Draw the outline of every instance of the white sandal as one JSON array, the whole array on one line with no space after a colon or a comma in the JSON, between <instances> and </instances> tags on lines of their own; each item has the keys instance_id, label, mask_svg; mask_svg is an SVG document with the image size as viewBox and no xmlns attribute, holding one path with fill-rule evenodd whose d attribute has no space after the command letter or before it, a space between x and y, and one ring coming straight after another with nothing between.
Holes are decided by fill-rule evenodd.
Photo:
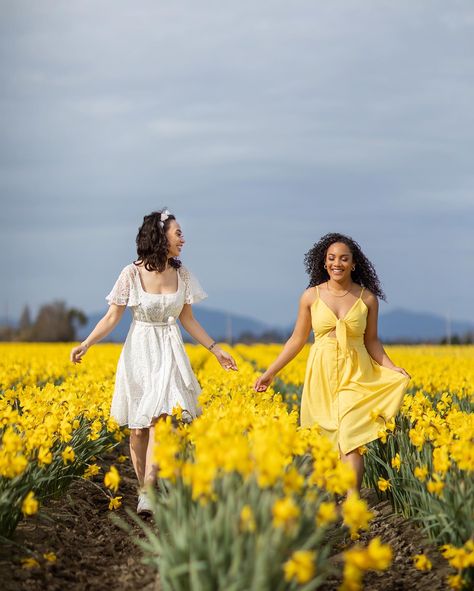
<instances>
[{"instance_id":1,"label":"white sandal","mask_svg":"<svg viewBox=\"0 0 474 591\"><path fill-rule=\"evenodd\" d=\"M149 498L145 490L140 492L138 497L137 514L140 515L146 515L151 516L153 513L153 507Z\"/></svg>"}]
</instances>

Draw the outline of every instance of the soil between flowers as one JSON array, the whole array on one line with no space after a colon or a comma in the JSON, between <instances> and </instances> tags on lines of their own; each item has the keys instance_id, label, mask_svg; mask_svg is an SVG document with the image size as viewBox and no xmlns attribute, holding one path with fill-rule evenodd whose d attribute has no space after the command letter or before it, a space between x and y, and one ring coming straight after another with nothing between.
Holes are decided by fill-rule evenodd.
<instances>
[{"instance_id":1,"label":"soil between flowers","mask_svg":"<svg viewBox=\"0 0 474 591\"><path fill-rule=\"evenodd\" d=\"M421 529L401 516L393 513L390 502L386 500L379 500L376 492L372 489L362 489L361 498L365 499L374 515L369 531L361 533L358 543L365 547L374 537L380 537L382 542L390 544L393 554L391 567L385 571L365 573L363 589L367 591L446 591L450 589L446 582L446 576L453 573L448 564L432 544L426 538ZM336 591L342 580L342 571L343 565L342 552L354 545L347 534L343 540L334 542L336 552L332 557L333 562L340 567L338 575L331 579L322 587L320 591ZM420 571L415 568L413 562L413 555L425 553L432 562L432 569L428 571Z\"/></svg>"},{"instance_id":2,"label":"soil between flowers","mask_svg":"<svg viewBox=\"0 0 474 591\"><path fill-rule=\"evenodd\" d=\"M109 500L104 492L103 477L111 464L115 464L122 476L118 495L122 496L122 506L115 512L132 526L133 536L143 536L142 530L126 515L125 506L135 512L137 500L135 475L130 460L120 465L116 459L120 453L128 454L123 445L99 463L103 470L90 481L76 480L62 499L45 502L38 515L22 520L17 529L12 544L3 544L0 548L0 579L3 591L99 591L103 590L126 591L160 591L161 585L154 569L142 563L142 553L130 536L110 520ZM362 533L360 541L365 546L373 537L380 536L383 542L390 543L393 551L392 565L387 571L368 573L364 580L364 589L371 591L444 591L448 589L445 580L450 568L418 529L412 523L397 515L393 515L388 501L379 501L374 491L366 489L361 494L368 502L375 515L370 531ZM345 540L336 541L332 559L340 573L324 585L323 591L336 591L342 579L342 551L352 544L345 536ZM414 569L412 556L424 552L429 556L433 564L432 571L421 572ZM21 568L21 559L29 556L39 559L40 566L32 569ZM57 561L49 564L42 556L48 552L55 552ZM340 531L333 534L340 536Z\"/></svg>"},{"instance_id":3,"label":"soil between flowers","mask_svg":"<svg viewBox=\"0 0 474 591\"><path fill-rule=\"evenodd\" d=\"M134 536L143 536L141 529L126 515L125 506L135 512L137 503L136 478L130 459L121 465L116 458L121 454L128 454L128 449L123 444L96 463L102 468L99 474L88 481L80 479L72 483L65 496L57 500L46 501L37 515L22 520L17 528L13 541L23 547L3 544L0 548L0 580L3 591L97 591L101 590L128 591L159 591L155 570L141 562L142 552L130 536L110 519L110 514L115 513L131 525ZM121 480L117 496L122 496L122 506L117 510L111 512L103 483L104 475L113 463L119 471ZM30 556L36 558L41 562L39 568L26 569L21 567L21 559ZM57 557L56 563L49 563L41 556L48 552L54 552Z\"/></svg>"}]
</instances>

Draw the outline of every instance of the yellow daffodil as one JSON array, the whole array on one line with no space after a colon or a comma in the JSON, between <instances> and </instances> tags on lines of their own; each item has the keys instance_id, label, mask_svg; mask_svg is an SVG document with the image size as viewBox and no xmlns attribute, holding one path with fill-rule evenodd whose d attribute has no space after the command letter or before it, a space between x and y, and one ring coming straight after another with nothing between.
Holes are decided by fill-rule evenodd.
<instances>
[{"instance_id":1,"label":"yellow daffodil","mask_svg":"<svg viewBox=\"0 0 474 591\"><path fill-rule=\"evenodd\" d=\"M104 479L104 483L107 488L114 492L117 492L119 486L120 480L120 475L117 469L112 464L109 471L105 474Z\"/></svg>"},{"instance_id":2,"label":"yellow daffodil","mask_svg":"<svg viewBox=\"0 0 474 591\"><path fill-rule=\"evenodd\" d=\"M50 563L54 563L57 561L57 557L55 553L53 552L48 552L43 554L43 558L48 562Z\"/></svg>"},{"instance_id":3,"label":"yellow daffodil","mask_svg":"<svg viewBox=\"0 0 474 591\"><path fill-rule=\"evenodd\" d=\"M122 500L122 496L116 496L112 498L111 497L109 504L109 510L114 510L118 509L121 505L122 503L121 498Z\"/></svg>"},{"instance_id":4,"label":"yellow daffodil","mask_svg":"<svg viewBox=\"0 0 474 591\"><path fill-rule=\"evenodd\" d=\"M447 584L448 584L450 588L456 591L464 588L464 582L463 578L461 574L457 574L455 575L450 575L446 577Z\"/></svg>"},{"instance_id":5,"label":"yellow daffodil","mask_svg":"<svg viewBox=\"0 0 474 591\"><path fill-rule=\"evenodd\" d=\"M40 564L39 564L38 560L32 557L26 557L28 558L24 558L21 560L22 568L28 569L39 568Z\"/></svg>"},{"instance_id":6,"label":"yellow daffodil","mask_svg":"<svg viewBox=\"0 0 474 591\"><path fill-rule=\"evenodd\" d=\"M390 481L381 477L379 477L377 484L379 490L383 492L391 488L391 485Z\"/></svg>"},{"instance_id":7,"label":"yellow daffodil","mask_svg":"<svg viewBox=\"0 0 474 591\"><path fill-rule=\"evenodd\" d=\"M93 464L89 466L88 466L83 475L84 478L87 479L91 478L99 473L101 469L97 464Z\"/></svg>"},{"instance_id":8,"label":"yellow daffodil","mask_svg":"<svg viewBox=\"0 0 474 591\"><path fill-rule=\"evenodd\" d=\"M423 482L426 480L428 473L428 469L426 465L422 465L424 466L416 466L414 470L414 477Z\"/></svg>"},{"instance_id":9,"label":"yellow daffodil","mask_svg":"<svg viewBox=\"0 0 474 591\"><path fill-rule=\"evenodd\" d=\"M53 457L51 450L49 448L42 446L40 446L38 450L38 454L37 458L40 465L48 465L52 463Z\"/></svg>"},{"instance_id":10,"label":"yellow daffodil","mask_svg":"<svg viewBox=\"0 0 474 591\"><path fill-rule=\"evenodd\" d=\"M389 545L381 543L380 538L373 538L366 549L357 545L344 553L344 559L343 582L339 589L341 591L357 591L362 589L362 580L365 572L371 570L385 570L390 566L392 559L392 551Z\"/></svg>"},{"instance_id":11,"label":"yellow daffodil","mask_svg":"<svg viewBox=\"0 0 474 591\"><path fill-rule=\"evenodd\" d=\"M256 529L256 523L254 515L252 510L249 505L244 505L241 510L240 517L240 527L241 531L248 532L254 532Z\"/></svg>"},{"instance_id":12,"label":"yellow daffodil","mask_svg":"<svg viewBox=\"0 0 474 591\"><path fill-rule=\"evenodd\" d=\"M431 570L432 566L432 564L428 557L424 554L418 554L413 557L414 565L416 569L422 571L426 571Z\"/></svg>"},{"instance_id":13,"label":"yellow daffodil","mask_svg":"<svg viewBox=\"0 0 474 591\"><path fill-rule=\"evenodd\" d=\"M274 527L282 527L288 530L296 521L300 514L300 509L291 497L284 497L286 498L276 500L272 509Z\"/></svg>"},{"instance_id":14,"label":"yellow daffodil","mask_svg":"<svg viewBox=\"0 0 474 591\"><path fill-rule=\"evenodd\" d=\"M390 546L381 542L380 538L377 537L371 540L367 548L367 552L369 559L370 569L377 570L386 570L391 564L393 554Z\"/></svg>"},{"instance_id":15,"label":"yellow daffodil","mask_svg":"<svg viewBox=\"0 0 474 591\"><path fill-rule=\"evenodd\" d=\"M334 502L322 502L319 507L316 517L316 523L318 527L323 527L337 520L337 514L336 507Z\"/></svg>"},{"instance_id":16,"label":"yellow daffodil","mask_svg":"<svg viewBox=\"0 0 474 591\"><path fill-rule=\"evenodd\" d=\"M75 458L75 454L74 450L71 446L67 446L63 451L61 455L63 460L63 462L65 465L70 462L72 463L73 462Z\"/></svg>"},{"instance_id":17,"label":"yellow daffodil","mask_svg":"<svg viewBox=\"0 0 474 591\"><path fill-rule=\"evenodd\" d=\"M30 491L27 495L23 501L22 506L22 513L25 515L31 515L36 514L39 508L39 504L35 497L34 491Z\"/></svg>"},{"instance_id":18,"label":"yellow daffodil","mask_svg":"<svg viewBox=\"0 0 474 591\"><path fill-rule=\"evenodd\" d=\"M283 565L284 577L286 581L296 580L298 584L303 584L309 582L315 575L315 564L316 552L300 550L293 553L288 561Z\"/></svg>"},{"instance_id":19,"label":"yellow daffodil","mask_svg":"<svg viewBox=\"0 0 474 591\"><path fill-rule=\"evenodd\" d=\"M392 468L397 469L395 470L399 471L401 466L401 461L399 453L395 453L397 454L392 458L391 463Z\"/></svg>"},{"instance_id":20,"label":"yellow daffodil","mask_svg":"<svg viewBox=\"0 0 474 591\"><path fill-rule=\"evenodd\" d=\"M444 483L440 477L436 474L435 474L432 479L428 481L427 486L428 491L433 494L439 496L443 493Z\"/></svg>"},{"instance_id":21,"label":"yellow daffodil","mask_svg":"<svg viewBox=\"0 0 474 591\"><path fill-rule=\"evenodd\" d=\"M357 493L352 492L343 503L342 508L343 520L345 525L349 527L351 533L356 533L361 529L367 530L369 526L369 521L373 518L373 514L369 510L365 501L359 497Z\"/></svg>"}]
</instances>

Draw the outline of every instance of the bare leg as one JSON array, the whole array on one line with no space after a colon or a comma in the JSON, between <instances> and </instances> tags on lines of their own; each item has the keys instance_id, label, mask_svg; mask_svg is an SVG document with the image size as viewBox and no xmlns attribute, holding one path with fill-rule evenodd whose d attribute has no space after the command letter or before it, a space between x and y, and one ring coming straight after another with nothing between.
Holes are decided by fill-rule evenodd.
<instances>
[{"instance_id":1,"label":"bare leg","mask_svg":"<svg viewBox=\"0 0 474 591\"><path fill-rule=\"evenodd\" d=\"M155 430L154 426L157 420L165 418L169 415L163 414L156 419L154 419L153 423L149 430L150 435L149 436L148 444L146 454L146 463L144 483L146 485L152 485L155 483L158 466L154 461L154 456L153 452L155 439Z\"/></svg>"},{"instance_id":2,"label":"bare leg","mask_svg":"<svg viewBox=\"0 0 474 591\"><path fill-rule=\"evenodd\" d=\"M150 436L150 428L145 428L143 429L132 429L130 435L130 452L132 461L138 481L140 487L143 487L145 481L147 452Z\"/></svg>"},{"instance_id":3,"label":"bare leg","mask_svg":"<svg viewBox=\"0 0 474 591\"><path fill-rule=\"evenodd\" d=\"M344 454L339 447L340 457L343 462L348 463L352 467L355 472L356 476L356 486L355 491L360 492L360 490L364 473L364 458L357 450Z\"/></svg>"}]
</instances>

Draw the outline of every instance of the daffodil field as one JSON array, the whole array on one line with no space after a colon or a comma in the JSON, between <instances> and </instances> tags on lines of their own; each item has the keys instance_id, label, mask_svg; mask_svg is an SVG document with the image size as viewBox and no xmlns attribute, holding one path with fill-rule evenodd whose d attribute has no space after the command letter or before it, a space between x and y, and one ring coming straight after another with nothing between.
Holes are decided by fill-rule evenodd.
<instances>
[{"instance_id":1,"label":"daffodil field","mask_svg":"<svg viewBox=\"0 0 474 591\"><path fill-rule=\"evenodd\" d=\"M7 538L11 536L21 516L33 515L44 500L61 494L75 477L83 476L87 477L95 473L94 457L112 447L125 436L109 416L110 397L117 359L117 348L98 349L99 355L89 357L87 367L76 370L69 360L70 345L42 344L9 344L0 346L0 412L1 424L0 471L0 537Z\"/></svg>"},{"instance_id":2,"label":"daffodil field","mask_svg":"<svg viewBox=\"0 0 474 591\"><path fill-rule=\"evenodd\" d=\"M239 373L226 373L203 347L186 346L203 391L200 400L204 413L190 424L182 421L179 408L169 419L157 422L155 455L159 470L154 525L145 526L147 537L140 541L147 561L158 568L163 590L253 589L258 590L317 589L331 576L332 531L342 525L355 542L344 553L342 591L361 589L365 571L387 569L393 556L389 546L376 537L365 547L357 541L359 531L369 528L372 514L364 500L354 493L345 496L354 483L354 475L316 428L298 428L298 411L306 359L304 352L281 373L273 389L257 394L251 389L260 369L267 367L281 348L277 345L234 346L232 352L239 366ZM373 420L380 424L380 439L361 449L366 465L365 483L389 498L395 509L421 525L453 569L447 583L454 589L471 586L474 563L474 421L473 417L474 347L388 347L389 356L412 375L411 386L397 419L389 422L374 409ZM127 434L108 417L116 365L120 351L119 345L94 346L79 367L69 363L69 345L23 344L1 344L0 353L1 446L0 451L0 536L11 538L19 521L37 512L48 498L63 494L73 478L87 478L97 472L96 458L116 445ZM120 508L120 471L113 467L103 479L110 498L109 510ZM431 566L426 555L413 556L417 569L428 570Z\"/></svg>"},{"instance_id":3,"label":"daffodil field","mask_svg":"<svg viewBox=\"0 0 474 591\"><path fill-rule=\"evenodd\" d=\"M459 346L399 347L387 348L391 358L410 373L412 380L400 412L394 420L388 421L374 408L372 419L380 424L379 439L359 450L365 457L365 485L373 487L390 498L394 509L413 519L420 524L455 570L449 581L452 588L456 589L473 582L474 550L474 347ZM300 356L280 373L281 387L291 405L299 405L304 377L306 356ZM237 350L257 367L266 367L281 349L278 345L250 347L238 344Z\"/></svg>"}]
</instances>

